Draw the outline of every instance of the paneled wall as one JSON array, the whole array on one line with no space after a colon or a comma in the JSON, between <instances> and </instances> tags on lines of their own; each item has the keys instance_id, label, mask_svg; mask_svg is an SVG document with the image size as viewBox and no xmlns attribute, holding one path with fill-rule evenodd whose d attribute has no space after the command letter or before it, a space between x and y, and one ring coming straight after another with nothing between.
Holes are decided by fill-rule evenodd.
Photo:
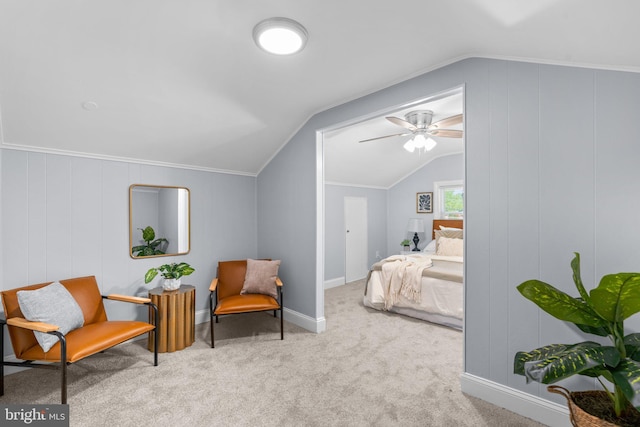
<instances>
[{"instance_id":1,"label":"paneled wall","mask_svg":"<svg viewBox=\"0 0 640 427\"><path fill-rule=\"evenodd\" d=\"M196 285L196 310L205 310L208 305L208 285L215 275L217 260L257 257L255 177L232 175L131 163L2 149L0 165L0 249L2 264L0 289L8 289L23 285L86 275L95 275L103 293L115 292L134 295L159 285L159 278L150 284L144 284L144 273L150 268L169 262L188 262L197 270L182 281ZM191 190L191 251L188 255L133 260L129 255L129 223L128 188L131 183L159 185L185 186ZM109 315L114 318L130 316L136 310L131 305L110 303Z\"/></svg>"},{"instance_id":2,"label":"paneled wall","mask_svg":"<svg viewBox=\"0 0 640 427\"><path fill-rule=\"evenodd\" d=\"M306 170L304 180L296 179L299 190L278 199L278 208L296 203L298 217L305 218L304 230L311 238L315 229L312 218L323 208L307 197L305 205L296 202L296 197L317 189L314 170L322 167L315 148L315 130L327 128L462 85L465 89L465 226L466 230L465 291L465 372L490 382L549 398L549 394L537 384L526 384L523 378L512 374L514 352L552 342L574 341L580 339L576 330L551 318L521 296L515 288L523 279L540 278L573 293L569 264L575 250L582 254L584 280L591 287L604 273L640 270L640 247L637 243L640 169L635 166L640 156L640 128L636 125L640 112L640 74L484 59L469 59L450 65L315 115L291 140L277 158L277 168L270 165L263 184L275 190L298 176L288 170ZM304 313L317 317L323 316L322 294L314 291L319 287L315 265L303 262L304 253L295 255L302 263L297 272L305 307L316 307ZM281 227L281 241L286 242L302 229ZM639 330L640 322L636 319L627 323L630 330ZM275 212L276 205L265 205L265 210ZM300 157L290 155L295 151L301 153ZM285 244L274 242L275 247Z\"/></svg>"}]
</instances>

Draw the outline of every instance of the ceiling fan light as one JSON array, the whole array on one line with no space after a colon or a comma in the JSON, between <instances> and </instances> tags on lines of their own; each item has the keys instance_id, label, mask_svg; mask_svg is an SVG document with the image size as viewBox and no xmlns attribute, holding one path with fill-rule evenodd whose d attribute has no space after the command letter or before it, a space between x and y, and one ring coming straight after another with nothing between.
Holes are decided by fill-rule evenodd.
<instances>
[{"instance_id":1,"label":"ceiling fan light","mask_svg":"<svg viewBox=\"0 0 640 427\"><path fill-rule=\"evenodd\" d=\"M428 151L432 150L437 144L437 142L431 138L430 137L425 139L425 150Z\"/></svg>"},{"instance_id":2,"label":"ceiling fan light","mask_svg":"<svg viewBox=\"0 0 640 427\"><path fill-rule=\"evenodd\" d=\"M403 148L407 151L411 153L412 153L415 151L416 147L416 145L413 138L412 138L403 145Z\"/></svg>"},{"instance_id":3,"label":"ceiling fan light","mask_svg":"<svg viewBox=\"0 0 640 427\"><path fill-rule=\"evenodd\" d=\"M288 55L296 53L302 50L306 45L308 34L305 28L297 22L288 18L276 17L263 20L254 27L253 34L254 40L259 47L267 52L278 55Z\"/></svg>"},{"instance_id":4,"label":"ceiling fan light","mask_svg":"<svg viewBox=\"0 0 640 427\"><path fill-rule=\"evenodd\" d=\"M426 137L422 134L417 134L412 139L415 146L415 148L421 149L426 147L426 143L427 141Z\"/></svg>"}]
</instances>

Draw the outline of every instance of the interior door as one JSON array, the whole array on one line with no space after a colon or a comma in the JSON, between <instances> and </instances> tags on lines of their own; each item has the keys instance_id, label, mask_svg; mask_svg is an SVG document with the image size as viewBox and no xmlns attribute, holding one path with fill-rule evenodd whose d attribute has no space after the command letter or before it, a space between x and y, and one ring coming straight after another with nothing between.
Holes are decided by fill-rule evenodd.
<instances>
[{"instance_id":1,"label":"interior door","mask_svg":"<svg viewBox=\"0 0 640 427\"><path fill-rule=\"evenodd\" d=\"M367 247L367 199L364 197L344 197L345 215L345 282L350 282L365 278L368 272Z\"/></svg>"}]
</instances>

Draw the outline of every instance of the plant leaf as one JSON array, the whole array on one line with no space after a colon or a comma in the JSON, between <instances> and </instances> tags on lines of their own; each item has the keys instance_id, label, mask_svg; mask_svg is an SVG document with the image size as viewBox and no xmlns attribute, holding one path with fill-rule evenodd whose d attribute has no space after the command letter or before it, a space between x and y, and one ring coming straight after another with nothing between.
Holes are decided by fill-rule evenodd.
<instances>
[{"instance_id":1,"label":"plant leaf","mask_svg":"<svg viewBox=\"0 0 640 427\"><path fill-rule=\"evenodd\" d=\"M524 363L535 360L543 360L560 353L567 349L570 345L560 344L553 344L535 349L529 352L517 352L514 359L514 374L522 375L525 376Z\"/></svg>"},{"instance_id":2,"label":"plant leaf","mask_svg":"<svg viewBox=\"0 0 640 427\"><path fill-rule=\"evenodd\" d=\"M544 359L533 359L524 362L524 371L526 379L546 384L550 384L591 369L606 365L609 366L615 366L619 364L620 360L620 353L613 347L606 347L594 342L587 341L573 345L564 345L546 346L549 347L555 347L556 351L548 352L544 352L546 356ZM531 355L535 354L536 350L533 351Z\"/></svg>"},{"instance_id":3,"label":"plant leaf","mask_svg":"<svg viewBox=\"0 0 640 427\"><path fill-rule=\"evenodd\" d=\"M573 272L573 279L577 289L583 300L590 306L590 299L589 295L584 287L583 283L581 279L580 266L580 255L578 252L574 252L575 256L573 260L572 260L570 264Z\"/></svg>"},{"instance_id":4,"label":"plant leaf","mask_svg":"<svg viewBox=\"0 0 640 427\"><path fill-rule=\"evenodd\" d=\"M640 410L640 362L634 360L624 359L612 373L615 384L622 390L625 396L633 406Z\"/></svg>"},{"instance_id":5,"label":"plant leaf","mask_svg":"<svg viewBox=\"0 0 640 427\"><path fill-rule=\"evenodd\" d=\"M148 283L155 278L158 273L157 269L153 268L152 268L148 270L145 275L145 283Z\"/></svg>"},{"instance_id":6,"label":"plant leaf","mask_svg":"<svg viewBox=\"0 0 640 427\"><path fill-rule=\"evenodd\" d=\"M606 325L606 322L599 316L595 312L588 304L581 300L573 297L544 282L537 280L530 280L522 283L517 288L524 297L532 301L547 313L561 320L590 326L598 328Z\"/></svg>"},{"instance_id":7,"label":"plant leaf","mask_svg":"<svg viewBox=\"0 0 640 427\"><path fill-rule=\"evenodd\" d=\"M576 324L577 327L582 331L588 334L592 334L604 337L606 337L609 335L609 331L607 328L603 327L594 327L586 325L580 324Z\"/></svg>"},{"instance_id":8,"label":"plant leaf","mask_svg":"<svg viewBox=\"0 0 640 427\"><path fill-rule=\"evenodd\" d=\"M603 276L597 288L591 290L591 297L592 305L596 312L605 319L610 322L620 322L634 314L640 311L640 273L618 273Z\"/></svg>"},{"instance_id":9,"label":"plant leaf","mask_svg":"<svg viewBox=\"0 0 640 427\"><path fill-rule=\"evenodd\" d=\"M155 232L153 228L150 226L148 226L141 230L143 231L142 232L143 240L147 242L154 240L155 236Z\"/></svg>"},{"instance_id":10,"label":"plant leaf","mask_svg":"<svg viewBox=\"0 0 640 427\"><path fill-rule=\"evenodd\" d=\"M640 333L633 333L624 337L624 343L628 358L638 361L640 361Z\"/></svg>"}]
</instances>

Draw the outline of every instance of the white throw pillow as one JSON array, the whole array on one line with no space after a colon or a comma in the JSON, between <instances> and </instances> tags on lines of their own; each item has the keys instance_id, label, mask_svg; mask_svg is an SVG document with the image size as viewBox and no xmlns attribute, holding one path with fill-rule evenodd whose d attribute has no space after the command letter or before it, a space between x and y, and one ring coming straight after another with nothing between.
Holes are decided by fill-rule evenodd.
<instances>
[{"instance_id":1,"label":"white throw pillow","mask_svg":"<svg viewBox=\"0 0 640 427\"><path fill-rule=\"evenodd\" d=\"M438 227L442 230L461 230L463 229L452 227L446 227L442 225L441 225Z\"/></svg>"},{"instance_id":2,"label":"white throw pillow","mask_svg":"<svg viewBox=\"0 0 640 427\"><path fill-rule=\"evenodd\" d=\"M423 251L426 252L435 252L436 250L436 240L434 239L425 247Z\"/></svg>"},{"instance_id":3,"label":"white throw pillow","mask_svg":"<svg viewBox=\"0 0 640 427\"><path fill-rule=\"evenodd\" d=\"M63 285L58 282L54 283L32 291L17 291L17 297L20 308L25 318L30 321L41 322L55 325L59 327L59 332L65 335L72 330L81 327L84 323L84 316L82 310L76 301L70 293ZM57 336L41 332L34 331L35 336L42 349L47 352L59 341Z\"/></svg>"},{"instance_id":4,"label":"white throw pillow","mask_svg":"<svg viewBox=\"0 0 640 427\"><path fill-rule=\"evenodd\" d=\"M438 241L438 246L436 254L444 256L456 256L463 257L463 239L442 237Z\"/></svg>"}]
</instances>

